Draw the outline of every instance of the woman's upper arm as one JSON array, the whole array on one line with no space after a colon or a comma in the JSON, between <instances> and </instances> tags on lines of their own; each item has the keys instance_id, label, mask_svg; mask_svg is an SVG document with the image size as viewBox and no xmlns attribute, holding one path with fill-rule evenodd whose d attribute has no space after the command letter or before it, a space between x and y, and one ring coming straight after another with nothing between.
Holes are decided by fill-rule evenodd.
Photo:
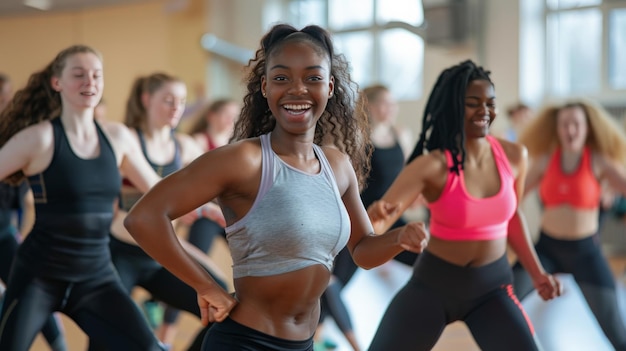
<instances>
[{"instance_id":1,"label":"woman's upper arm","mask_svg":"<svg viewBox=\"0 0 626 351\"><path fill-rule=\"evenodd\" d=\"M159 182L143 196L131 211L149 213L165 214L172 220L194 210L204 204L227 193L232 189L238 189L247 184L252 183L250 174L255 174L255 167L260 168L260 160L258 165L249 164L241 155L246 152L237 147L229 147L204 154L180 170L173 173Z\"/></svg>"},{"instance_id":2,"label":"woman's upper arm","mask_svg":"<svg viewBox=\"0 0 626 351\"><path fill-rule=\"evenodd\" d=\"M126 126L117 122L108 122L103 125L118 159L118 164L120 171L124 177L128 178L139 191L145 192L157 183L161 179L147 161L141 150L139 143Z\"/></svg>"},{"instance_id":3,"label":"woman's upper arm","mask_svg":"<svg viewBox=\"0 0 626 351\"><path fill-rule=\"evenodd\" d=\"M52 127L50 123L40 123L22 130L10 138L0 149L0 179L4 179L16 172L21 170L26 174L34 174L42 172L50 163L54 149L54 137L52 131Z\"/></svg>"},{"instance_id":4,"label":"woman's upper arm","mask_svg":"<svg viewBox=\"0 0 626 351\"><path fill-rule=\"evenodd\" d=\"M542 179L546 169L549 159L549 155L543 155L529 161L529 165L525 183L525 194L527 194L536 188L540 183Z\"/></svg>"},{"instance_id":5,"label":"woman's upper arm","mask_svg":"<svg viewBox=\"0 0 626 351\"><path fill-rule=\"evenodd\" d=\"M429 154L418 157L405 166L381 199L386 202L398 207L400 213L404 212L424 191L429 179L437 174L444 174L441 169L437 155Z\"/></svg>"},{"instance_id":6,"label":"woman's upper arm","mask_svg":"<svg viewBox=\"0 0 626 351\"><path fill-rule=\"evenodd\" d=\"M187 134L177 133L176 137L179 142L181 147L182 159L184 166L190 163L198 157L204 153L197 141Z\"/></svg>"},{"instance_id":7,"label":"woman's upper arm","mask_svg":"<svg viewBox=\"0 0 626 351\"><path fill-rule=\"evenodd\" d=\"M526 190L525 190L528 178L528 152L526 147L518 143L519 147L519 157L518 161L516 181L516 193L518 201L518 205L523 199L525 195Z\"/></svg>"},{"instance_id":8,"label":"woman's upper arm","mask_svg":"<svg viewBox=\"0 0 626 351\"><path fill-rule=\"evenodd\" d=\"M601 169L601 174L599 180L606 179L611 188L626 196L626 170L622 165L618 163L608 159L601 155L598 154L593 156L599 161Z\"/></svg>"}]
</instances>

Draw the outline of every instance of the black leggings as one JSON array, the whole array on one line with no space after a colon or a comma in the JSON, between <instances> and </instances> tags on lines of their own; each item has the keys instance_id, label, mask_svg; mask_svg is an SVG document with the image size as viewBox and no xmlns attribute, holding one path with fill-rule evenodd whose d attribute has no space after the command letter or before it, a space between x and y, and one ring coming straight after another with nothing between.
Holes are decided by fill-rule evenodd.
<instances>
[{"instance_id":1,"label":"black leggings","mask_svg":"<svg viewBox=\"0 0 626 351\"><path fill-rule=\"evenodd\" d=\"M187 241L203 252L208 253L217 237L225 237L226 235L224 229L215 222L207 218L201 217L194 222L189 229L188 237ZM173 324L177 321L179 313L178 309L171 306L167 305L164 312L163 322L169 324Z\"/></svg>"},{"instance_id":2,"label":"black leggings","mask_svg":"<svg viewBox=\"0 0 626 351\"><path fill-rule=\"evenodd\" d=\"M335 258L333 270L333 275L341 282L342 286L346 286L356 272L358 267L354 262L346 246L344 247ZM404 251L394 257L394 260L409 266L413 266L418 257L417 253L406 251ZM407 224L407 222L402 218L400 218L392 225L390 229L398 228Z\"/></svg>"},{"instance_id":3,"label":"black leggings","mask_svg":"<svg viewBox=\"0 0 626 351\"><path fill-rule=\"evenodd\" d=\"M523 351L538 350L534 337L534 331L521 305L513 293L511 271L505 256L498 260L480 267L461 267L445 261L426 251L417 259L412 277L393 299L383 317L369 349L371 351L404 351L431 350L438 340L446 325L459 320L465 322L481 350L516 350Z\"/></svg>"},{"instance_id":4,"label":"black leggings","mask_svg":"<svg viewBox=\"0 0 626 351\"><path fill-rule=\"evenodd\" d=\"M306 340L300 341L287 340L275 337L243 325L227 317L223 322L216 323L211 327L207 333L202 346L202 351L211 351L215 350L224 351L266 351L270 350L275 351L313 351L313 341L312 337Z\"/></svg>"},{"instance_id":5,"label":"black leggings","mask_svg":"<svg viewBox=\"0 0 626 351\"><path fill-rule=\"evenodd\" d=\"M358 267L354 262L347 248L343 248L336 257L333 268L333 274L335 281L331 283L325 291L321 298L320 323L324 321L327 316L331 316L340 330L345 334L346 332L353 331L352 321L346 306L342 299L341 294L342 289L347 285L355 273ZM418 254L408 251L404 251L393 258L394 260L412 266L416 261ZM401 217L391 228L396 228L407 224Z\"/></svg>"},{"instance_id":6,"label":"black leggings","mask_svg":"<svg viewBox=\"0 0 626 351\"><path fill-rule=\"evenodd\" d=\"M16 259L13 265L1 313L0 328L0 350L28 351L36 335L53 312L60 311L68 316L93 340L97 342L107 350L124 350L151 351L162 350L159 343L148 326L142 314L121 286L112 267L108 272L88 280L74 282L38 277L28 267L28 263Z\"/></svg>"},{"instance_id":7,"label":"black leggings","mask_svg":"<svg viewBox=\"0 0 626 351\"><path fill-rule=\"evenodd\" d=\"M196 291L174 275L149 256L138 246L125 243L111 236L110 246L111 250L112 260L118 272L122 285L129 294L135 286L140 286L149 292L155 299L163 302L177 309L183 310L193 314L200 318L200 310L198 304ZM224 288L226 288L225 282L212 275L213 279Z\"/></svg>"},{"instance_id":8,"label":"black leggings","mask_svg":"<svg viewBox=\"0 0 626 351\"><path fill-rule=\"evenodd\" d=\"M342 284L337 279L331 282L322 295L320 301L320 323L322 323L328 315L330 315L341 332L345 334L354 330L351 318L346 306L341 296L341 292L343 288Z\"/></svg>"},{"instance_id":9,"label":"black leggings","mask_svg":"<svg viewBox=\"0 0 626 351\"><path fill-rule=\"evenodd\" d=\"M601 328L615 349L619 351L626 351L626 328L618 306L615 281L609 266L602 254L598 234L579 240L561 240L552 238L549 234L542 231L535 248L544 269L550 273L567 273L572 274ZM516 294L522 299L534 290L532 281L521 265L517 263L513 268L514 276L514 283Z\"/></svg>"},{"instance_id":10,"label":"black leggings","mask_svg":"<svg viewBox=\"0 0 626 351\"><path fill-rule=\"evenodd\" d=\"M9 274L12 261L17 251L19 244L15 237L12 233L5 233L4 235L0 233L0 278L3 282L7 283L9 279ZM53 351L59 351L66 350L66 344L60 323L52 313L46 320L42 327L41 332Z\"/></svg>"}]
</instances>

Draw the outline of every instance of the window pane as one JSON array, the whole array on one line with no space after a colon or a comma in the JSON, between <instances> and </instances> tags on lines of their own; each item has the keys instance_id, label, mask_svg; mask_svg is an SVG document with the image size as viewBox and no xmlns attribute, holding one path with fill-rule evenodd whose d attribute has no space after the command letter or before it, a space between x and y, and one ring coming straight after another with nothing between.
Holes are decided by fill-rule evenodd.
<instances>
[{"instance_id":1,"label":"window pane","mask_svg":"<svg viewBox=\"0 0 626 351\"><path fill-rule=\"evenodd\" d=\"M399 99L404 100L409 100L418 98L422 95L423 77L424 47L424 43L422 38L403 29L393 29L382 32L380 36L381 60L380 79L382 83L390 87L392 94Z\"/></svg>"},{"instance_id":2,"label":"window pane","mask_svg":"<svg viewBox=\"0 0 626 351\"><path fill-rule=\"evenodd\" d=\"M548 31L549 75L548 85L553 93L557 95L566 95L572 93L598 92L601 87L602 33L602 13L597 9L583 10L552 14L548 16L547 26Z\"/></svg>"},{"instance_id":3,"label":"window pane","mask_svg":"<svg viewBox=\"0 0 626 351\"><path fill-rule=\"evenodd\" d=\"M617 9L610 12L609 33L609 81L612 88L619 89L626 89L626 9Z\"/></svg>"},{"instance_id":4,"label":"window pane","mask_svg":"<svg viewBox=\"0 0 626 351\"><path fill-rule=\"evenodd\" d=\"M383 24L392 21L401 21L416 26L418 26L422 24L424 20L424 14L421 0L377 0L377 22Z\"/></svg>"},{"instance_id":5,"label":"window pane","mask_svg":"<svg viewBox=\"0 0 626 351\"><path fill-rule=\"evenodd\" d=\"M293 25L299 29L310 24L314 24L325 27L327 23L326 18L326 10L325 6L326 2L325 0L294 0L289 3L289 9Z\"/></svg>"},{"instance_id":6,"label":"window pane","mask_svg":"<svg viewBox=\"0 0 626 351\"><path fill-rule=\"evenodd\" d=\"M371 26L373 23L373 0L328 0L329 8L329 24L332 30L336 31L353 27L358 27Z\"/></svg>"},{"instance_id":7,"label":"window pane","mask_svg":"<svg viewBox=\"0 0 626 351\"><path fill-rule=\"evenodd\" d=\"M334 41L336 45L337 52L344 54L350 64L352 79L362 86L368 85L372 83L373 69L373 40L370 32L354 32L352 33L339 34L334 36Z\"/></svg>"},{"instance_id":8,"label":"window pane","mask_svg":"<svg viewBox=\"0 0 626 351\"><path fill-rule=\"evenodd\" d=\"M590 6L602 4L602 0L547 0L547 4L548 8L553 9L563 9L579 7L584 6Z\"/></svg>"}]
</instances>

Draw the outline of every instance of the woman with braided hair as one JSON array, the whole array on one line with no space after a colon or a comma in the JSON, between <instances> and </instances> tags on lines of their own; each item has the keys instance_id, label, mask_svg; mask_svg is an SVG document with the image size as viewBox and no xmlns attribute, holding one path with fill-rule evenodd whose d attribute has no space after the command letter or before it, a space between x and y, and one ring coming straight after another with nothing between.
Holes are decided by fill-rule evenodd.
<instances>
[{"instance_id":1,"label":"woman with braided hair","mask_svg":"<svg viewBox=\"0 0 626 351\"><path fill-rule=\"evenodd\" d=\"M432 349L447 324L460 320L466 323L481 350L537 350L532 328L521 306L513 293L511 269L506 257L507 243L511 246L531 275L535 287L544 299L551 299L561 294L558 282L544 271L537 258L518 207L518 200L523 193L527 159L525 147L489 135L489 127L496 116L494 86L487 71L468 60L445 70L440 75L425 106L422 132L408 163L382 198L369 207L368 211L377 232L389 228L421 193L427 201L430 212L430 236L427 249L419 255L411 278L392 300L380 323L369 350L415 351Z\"/></svg>"},{"instance_id":2,"label":"woman with braided hair","mask_svg":"<svg viewBox=\"0 0 626 351\"><path fill-rule=\"evenodd\" d=\"M334 256L347 244L356 263L365 268L371 268L386 262L404 249L420 252L426 235L422 225L415 223L376 236L359 196L360 185L368 171L367 153L368 127L365 115L355 108L356 89L350 79L348 65L344 57L335 53L329 33L317 26L307 26L301 30L279 23L261 39L261 47L252 61L241 115L235 127L235 142L205 153L185 168L166 178L144 195L131 210L125 222L127 229L144 250L197 291L204 321L217 321L209 330L203 344L203 350L237 351L244 350L313 350L313 336L319 320L320 297L329 284ZM218 286L205 271L186 257L175 236L171 220L213 199L218 200L227 221L226 234L232 258L235 294L231 295Z\"/></svg>"}]
</instances>

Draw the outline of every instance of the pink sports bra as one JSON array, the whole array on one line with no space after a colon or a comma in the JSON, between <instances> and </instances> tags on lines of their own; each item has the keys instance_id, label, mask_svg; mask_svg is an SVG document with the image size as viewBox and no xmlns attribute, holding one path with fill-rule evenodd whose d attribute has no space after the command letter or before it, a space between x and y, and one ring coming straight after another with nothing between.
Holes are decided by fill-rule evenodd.
<instances>
[{"instance_id":1,"label":"pink sports bra","mask_svg":"<svg viewBox=\"0 0 626 351\"><path fill-rule=\"evenodd\" d=\"M500 191L493 196L485 198L475 198L467 192L462 169L458 175L453 172L448 173L447 179L441 196L435 201L428 205L431 213L430 224L431 236L446 240L493 240L507 236L508 223L516 211L517 205L517 199L515 189L515 180L506 155L498 141L491 136L487 136L499 172L501 183ZM451 153L447 150L445 151L448 167L453 165Z\"/></svg>"}]
</instances>

